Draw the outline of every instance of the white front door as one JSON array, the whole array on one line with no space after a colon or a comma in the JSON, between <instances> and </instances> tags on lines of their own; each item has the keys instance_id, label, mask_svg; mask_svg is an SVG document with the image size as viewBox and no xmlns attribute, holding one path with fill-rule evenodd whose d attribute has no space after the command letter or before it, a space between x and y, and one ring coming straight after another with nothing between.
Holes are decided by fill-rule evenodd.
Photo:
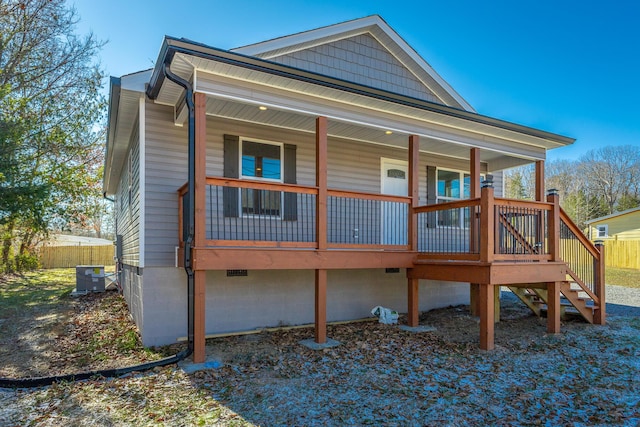
<instances>
[{"instance_id":1,"label":"white front door","mask_svg":"<svg viewBox=\"0 0 640 427\"><path fill-rule=\"evenodd\" d=\"M405 203L389 202L382 202L382 243L394 245L406 245L408 241L407 231L408 217L408 205ZM381 193L387 195L408 196L408 162L400 160L381 158Z\"/></svg>"}]
</instances>

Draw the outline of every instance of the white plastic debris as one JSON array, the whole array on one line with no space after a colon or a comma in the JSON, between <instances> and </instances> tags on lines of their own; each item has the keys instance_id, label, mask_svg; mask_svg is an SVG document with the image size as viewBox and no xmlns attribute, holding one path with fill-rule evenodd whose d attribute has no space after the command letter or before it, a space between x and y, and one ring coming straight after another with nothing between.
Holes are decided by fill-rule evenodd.
<instances>
[{"instance_id":1,"label":"white plastic debris","mask_svg":"<svg viewBox=\"0 0 640 427\"><path fill-rule=\"evenodd\" d=\"M398 312L381 306L376 306L371 310L371 314L379 318L379 323L388 324L398 324Z\"/></svg>"}]
</instances>

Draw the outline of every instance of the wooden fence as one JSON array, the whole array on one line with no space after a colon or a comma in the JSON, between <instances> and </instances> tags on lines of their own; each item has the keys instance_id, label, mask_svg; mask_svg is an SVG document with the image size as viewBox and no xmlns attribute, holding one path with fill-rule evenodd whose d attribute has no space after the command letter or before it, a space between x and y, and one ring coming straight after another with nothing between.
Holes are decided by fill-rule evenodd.
<instances>
[{"instance_id":1,"label":"wooden fence","mask_svg":"<svg viewBox=\"0 0 640 427\"><path fill-rule=\"evenodd\" d=\"M50 268L63 268L74 267L78 265L114 265L114 245L102 245L100 246L44 246L39 249L39 260L41 268L47 269Z\"/></svg>"},{"instance_id":2,"label":"wooden fence","mask_svg":"<svg viewBox=\"0 0 640 427\"><path fill-rule=\"evenodd\" d=\"M604 240L605 250L605 266L608 267L621 268L640 269L640 240Z\"/></svg>"}]
</instances>

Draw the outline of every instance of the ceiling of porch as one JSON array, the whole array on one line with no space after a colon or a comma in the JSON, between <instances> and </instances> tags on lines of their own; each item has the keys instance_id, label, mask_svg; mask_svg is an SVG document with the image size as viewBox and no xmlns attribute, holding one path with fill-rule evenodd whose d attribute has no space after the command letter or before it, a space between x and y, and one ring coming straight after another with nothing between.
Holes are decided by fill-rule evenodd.
<instances>
[{"instance_id":1,"label":"ceiling of porch","mask_svg":"<svg viewBox=\"0 0 640 427\"><path fill-rule=\"evenodd\" d=\"M267 107L260 105L207 96L206 113L211 116L274 127L311 133L315 133L315 122L316 116L278 109L272 106ZM361 124L331 118L328 122L328 137L407 149L409 134L399 129ZM420 136L420 151L429 154L466 160L470 158L470 145L453 141L445 141L435 138ZM529 158L510 156L502 152L483 149L480 153L481 162L487 163L489 170L496 170L526 164L533 161Z\"/></svg>"}]
</instances>

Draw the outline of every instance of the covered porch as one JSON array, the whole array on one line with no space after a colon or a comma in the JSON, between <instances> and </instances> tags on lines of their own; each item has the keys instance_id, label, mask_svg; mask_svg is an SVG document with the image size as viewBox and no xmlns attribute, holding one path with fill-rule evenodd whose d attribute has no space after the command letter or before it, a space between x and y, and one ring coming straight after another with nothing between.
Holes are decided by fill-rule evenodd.
<instances>
[{"instance_id":1,"label":"covered porch","mask_svg":"<svg viewBox=\"0 0 640 427\"><path fill-rule=\"evenodd\" d=\"M327 271L334 269L406 268L409 326L418 324L418 280L425 279L471 282L472 309L481 317L481 349L493 348L494 288L503 284L544 286L549 291L549 331L559 332L559 284L571 274L561 254L560 233L564 222L557 195L544 196L544 161L546 150L571 143L571 139L431 102L424 101L297 70L224 51L198 47L198 56L185 53L187 41L170 40L166 50L175 49L163 75L154 74L148 93L155 102L173 106L175 124L189 128L189 181L178 190L179 233L178 264L187 269L190 280L190 332L196 362L204 360L205 322L205 272L211 270L279 270L302 269L315 271L315 342L326 341L326 303ZM243 153L236 148L241 140L231 129L241 129L246 124L261 130L263 137L250 140L280 141L279 133L291 132L313 141L312 146L281 144L277 180L256 173L267 165L254 163L252 175L241 172ZM490 172L534 162L536 166L536 201L509 201L495 196L490 180L481 188ZM438 198L437 164L460 164L458 201ZM377 177L361 163L356 152L345 158L337 148L353 144L363 149L382 153ZM581 240L578 229L575 239L591 258L579 261L591 265L591 278L601 275L598 250ZM401 190L385 186L385 178L405 177ZM212 150L209 146L214 131L225 136ZM600 299L597 280L589 280L595 297ZM293 173L283 165L288 159L299 165ZM236 171L226 166L235 162ZM385 157L391 166L384 168Z\"/></svg>"}]
</instances>

